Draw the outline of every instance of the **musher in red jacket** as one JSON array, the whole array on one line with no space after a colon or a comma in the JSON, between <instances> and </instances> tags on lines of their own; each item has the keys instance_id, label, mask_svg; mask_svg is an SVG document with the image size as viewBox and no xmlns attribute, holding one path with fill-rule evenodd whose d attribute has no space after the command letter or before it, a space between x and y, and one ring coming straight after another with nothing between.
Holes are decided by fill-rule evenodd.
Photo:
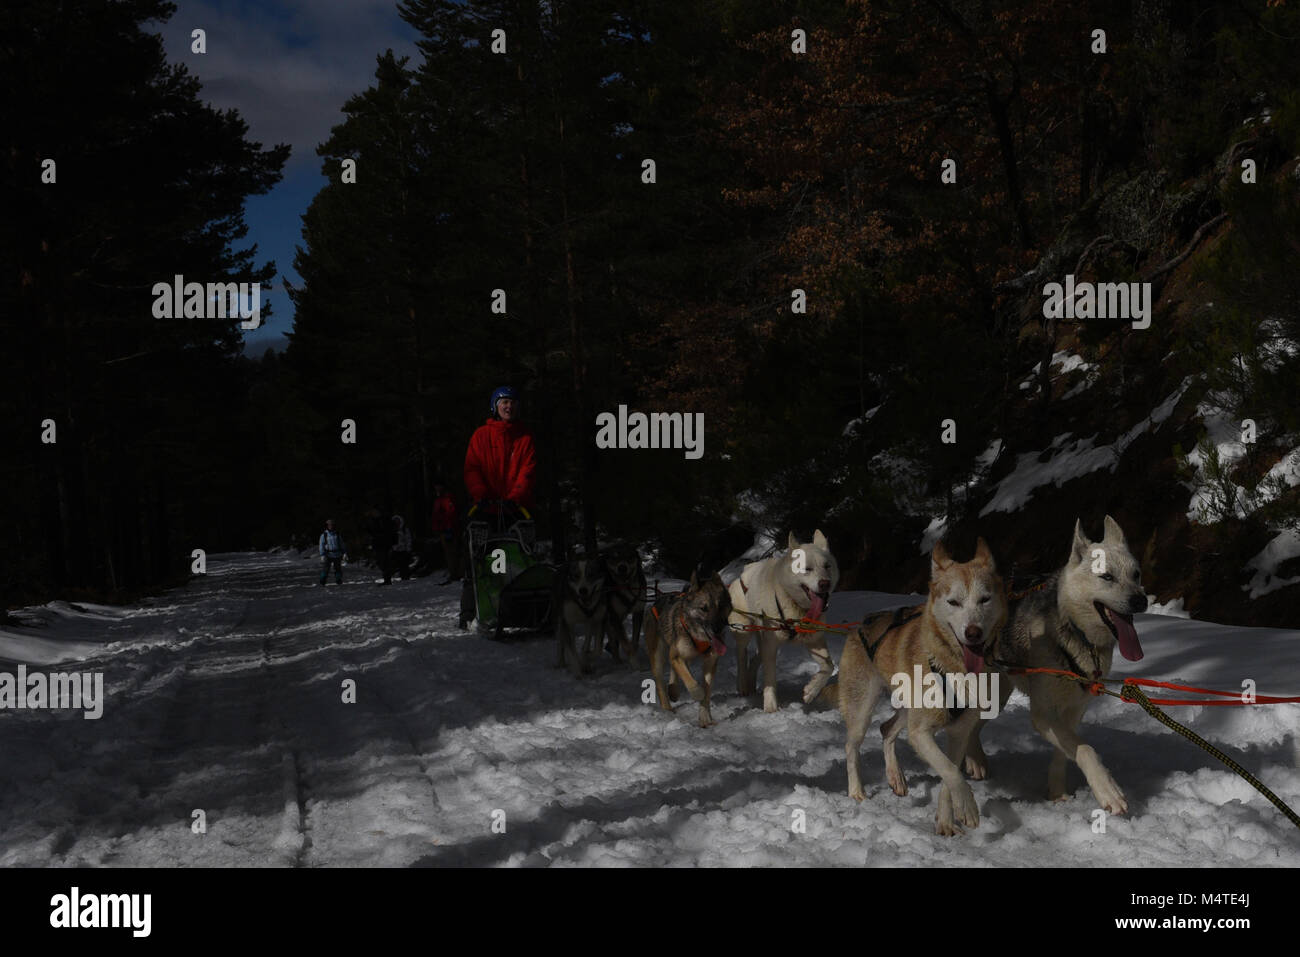
<instances>
[{"instance_id":1,"label":"musher in red jacket","mask_svg":"<svg viewBox=\"0 0 1300 957\"><path fill-rule=\"evenodd\" d=\"M533 502L533 488L536 470L536 455L531 431L519 421L519 398L515 390L508 386L497 389L491 396L492 417L474 432L468 447L464 469L464 481L470 497L476 503L503 499L523 509L531 509Z\"/></svg>"},{"instance_id":2,"label":"musher in red jacket","mask_svg":"<svg viewBox=\"0 0 1300 957\"><path fill-rule=\"evenodd\" d=\"M515 390L508 386L495 389L490 401L492 417L475 431L468 446L464 469L464 481L473 504L471 513L479 509L498 516L504 525L512 522L511 511L525 511L533 505L533 488L536 470L536 455L531 431L518 420L519 398ZM465 627L475 614L473 561L464 574L461 602L460 627Z\"/></svg>"}]
</instances>

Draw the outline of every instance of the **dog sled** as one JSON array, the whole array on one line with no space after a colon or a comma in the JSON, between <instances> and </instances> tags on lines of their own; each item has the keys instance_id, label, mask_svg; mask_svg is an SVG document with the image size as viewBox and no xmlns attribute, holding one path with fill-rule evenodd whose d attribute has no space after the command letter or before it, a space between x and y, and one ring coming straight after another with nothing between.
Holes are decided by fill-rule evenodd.
<instances>
[{"instance_id":1,"label":"dog sled","mask_svg":"<svg viewBox=\"0 0 1300 957\"><path fill-rule=\"evenodd\" d=\"M533 631L549 630L554 624L554 604L555 568L538 558L535 525L527 511L508 502L486 502L471 510L467 527L468 563L459 624L464 629L472 619L478 634L500 640L506 628Z\"/></svg>"}]
</instances>

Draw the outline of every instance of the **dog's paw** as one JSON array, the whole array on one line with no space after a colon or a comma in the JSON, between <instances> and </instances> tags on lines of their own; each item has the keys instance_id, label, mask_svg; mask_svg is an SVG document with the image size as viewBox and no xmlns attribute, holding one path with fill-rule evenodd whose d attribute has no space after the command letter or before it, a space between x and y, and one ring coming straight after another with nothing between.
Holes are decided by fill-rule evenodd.
<instances>
[{"instance_id":1,"label":"dog's paw","mask_svg":"<svg viewBox=\"0 0 1300 957\"><path fill-rule=\"evenodd\" d=\"M952 799L949 788L945 784L940 790L935 821L935 827L936 833L942 836L953 836L963 833L954 820Z\"/></svg>"},{"instance_id":2,"label":"dog's paw","mask_svg":"<svg viewBox=\"0 0 1300 957\"><path fill-rule=\"evenodd\" d=\"M699 727L704 728L713 726L717 723L712 719L711 714L708 710L702 707L700 711L699 720Z\"/></svg>"},{"instance_id":3,"label":"dog's paw","mask_svg":"<svg viewBox=\"0 0 1300 957\"><path fill-rule=\"evenodd\" d=\"M908 788L905 776L900 767L894 765L887 768L887 780L891 788L895 794L901 797L906 796L908 792Z\"/></svg>"},{"instance_id":4,"label":"dog's paw","mask_svg":"<svg viewBox=\"0 0 1300 957\"><path fill-rule=\"evenodd\" d=\"M763 710L769 713L773 713L778 711L779 707L775 690L770 688L765 688L763 694L764 703Z\"/></svg>"},{"instance_id":5,"label":"dog's paw","mask_svg":"<svg viewBox=\"0 0 1300 957\"><path fill-rule=\"evenodd\" d=\"M1123 793L1108 772L1102 771L1101 778L1093 788L1093 794L1098 806L1105 809L1108 813L1121 815L1127 812L1127 804Z\"/></svg>"},{"instance_id":6,"label":"dog's paw","mask_svg":"<svg viewBox=\"0 0 1300 957\"><path fill-rule=\"evenodd\" d=\"M960 787L953 791L953 809L955 820L960 824L969 828L977 828L979 823L979 810L974 794L968 784L963 781Z\"/></svg>"},{"instance_id":7,"label":"dog's paw","mask_svg":"<svg viewBox=\"0 0 1300 957\"><path fill-rule=\"evenodd\" d=\"M804 704L811 704L818 696L827 683L821 680L818 675L804 687L802 698Z\"/></svg>"},{"instance_id":8,"label":"dog's paw","mask_svg":"<svg viewBox=\"0 0 1300 957\"><path fill-rule=\"evenodd\" d=\"M864 802L866 795L862 786L859 782L856 786L851 785L848 792L850 797L857 802Z\"/></svg>"},{"instance_id":9,"label":"dog's paw","mask_svg":"<svg viewBox=\"0 0 1300 957\"><path fill-rule=\"evenodd\" d=\"M964 760L965 773L973 780L985 780L988 775L988 765L987 758L982 754L977 756L971 755L967 755Z\"/></svg>"}]
</instances>

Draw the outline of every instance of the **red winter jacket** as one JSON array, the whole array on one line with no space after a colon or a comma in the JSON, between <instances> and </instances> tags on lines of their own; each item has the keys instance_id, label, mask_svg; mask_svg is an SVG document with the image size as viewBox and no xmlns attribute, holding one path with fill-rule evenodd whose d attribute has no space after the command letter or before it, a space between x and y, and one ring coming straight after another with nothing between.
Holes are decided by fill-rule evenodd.
<instances>
[{"instance_id":1,"label":"red winter jacket","mask_svg":"<svg viewBox=\"0 0 1300 957\"><path fill-rule=\"evenodd\" d=\"M474 432L468 447L464 470L465 485L473 500L506 499L529 509L533 504L533 485L536 468L536 457L531 431L523 424L492 418Z\"/></svg>"},{"instance_id":2,"label":"red winter jacket","mask_svg":"<svg viewBox=\"0 0 1300 957\"><path fill-rule=\"evenodd\" d=\"M433 508L432 530L436 534L453 531L456 527L456 506L450 493L445 493L435 500Z\"/></svg>"}]
</instances>

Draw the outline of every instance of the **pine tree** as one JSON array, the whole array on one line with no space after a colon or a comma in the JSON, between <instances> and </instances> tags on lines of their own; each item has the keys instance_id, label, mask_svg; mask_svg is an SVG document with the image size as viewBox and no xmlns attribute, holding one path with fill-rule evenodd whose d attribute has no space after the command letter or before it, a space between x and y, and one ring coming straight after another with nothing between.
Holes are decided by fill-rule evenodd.
<instances>
[{"instance_id":1,"label":"pine tree","mask_svg":"<svg viewBox=\"0 0 1300 957\"><path fill-rule=\"evenodd\" d=\"M146 25L167 20L175 7L151 0L86 2L73 18L56 5L23 1L7 5L1 79L7 88L5 205L10 220L0 247L8 277L0 304L16 335L0 359L0 373L8 384L4 424L11 493L1 518L20 544L0 560L13 564L4 578L12 594L53 586L134 589L180 573L192 547L217 547L232 525L219 514L238 498L228 415L238 382L232 360L240 342L235 317L227 320L154 319L152 286L180 274L193 281L268 281L275 267L256 264L256 247L238 252L232 246L247 234L241 207L246 196L267 191L278 179L289 148L264 149L246 139L247 127L237 114L203 105L197 81L164 57L161 39ZM37 442L42 420L56 423L57 444ZM53 182L42 182L45 160L54 161Z\"/></svg>"}]
</instances>

